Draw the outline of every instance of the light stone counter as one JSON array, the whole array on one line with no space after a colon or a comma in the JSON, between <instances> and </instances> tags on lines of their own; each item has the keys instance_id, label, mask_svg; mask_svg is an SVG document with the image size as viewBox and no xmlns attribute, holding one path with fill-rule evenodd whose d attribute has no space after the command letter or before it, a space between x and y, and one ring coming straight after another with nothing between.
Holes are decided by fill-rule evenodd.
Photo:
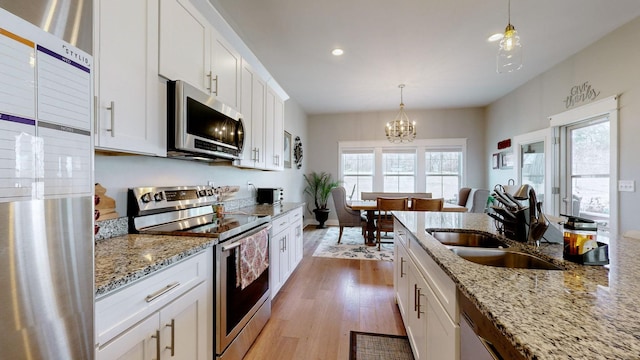
<instances>
[{"instance_id":1,"label":"light stone counter","mask_svg":"<svg viewBox=\"0 0 640 360\"><path fill-rule=\"evenodd\" d=\"M216 244L217 240L205 237L127 234L96 241L95 246L95 295L99 297L124 286L156 271L160 270L185 258L200 252ZM229 213L263 215L268 215L274 218L299 207L304 206L304 203L283 203L281 206L261 205L249 206L231 211Z\"/></svg>"},{"instance_id":2,"label":"light stone counter","mask_svg":"<svg viewBox=\"0 0 640 360\"><path fill-rule=\"evenodd\" d=\"M640 359L640 242L620 237L609 245L610 266L583 266L562 260L562 244L543 244L539 252L522 244L509 241L513 248L540 255L564 267L564 271L501 268L472 263L459 257L425 232L425 229L459 229L478 230L497 234L493 220L484 214L420 212L395 212L396 217L418 240L426 251L455 282L460 290L486 315L513 345L528 359Z\"/></svg>"}]
</instances>

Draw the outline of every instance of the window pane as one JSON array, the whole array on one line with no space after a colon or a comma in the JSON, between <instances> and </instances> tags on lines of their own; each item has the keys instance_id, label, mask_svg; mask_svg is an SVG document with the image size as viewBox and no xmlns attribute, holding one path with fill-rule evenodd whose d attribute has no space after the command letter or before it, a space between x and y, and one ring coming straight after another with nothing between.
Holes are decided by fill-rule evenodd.
<instances>
[{"instance_id":1,"label":"window pane","mask_svg":"<svg viewBox=\"0 0 640 360\"><path fill-rule=\"evenodd\" d=\"M392 174L415 175L415 165L416 153L383 153L383 173L386 175Z\"/></svg>"},{"instance_id":2,"label":"window pane","mask_svg":"<svg viewBox=\"0 0 640 360\"><path fill-rule=\"evenodd\" d=\"M572 211L575 215L606 223L603 225L608 226L608 222L610 209L609 198L609 177L603 178L574 178L572 182L573 198L574 202Z\"/></svg>"},{"instance_id":3,"label":"window pane","mask_svg":"<svg viewBox=\"0 0 640 360\"><path fill-rule=\"evenodd\" d=\"M374 167L374 153L343 153L343 174L347 175L360 174L373 175Z\"/></svg>"},{"instance_id":4,"label":"window pane","mask_svg":"<svg viewBox=\"0 0 640 360\"><path fill-rule=\"evenodd\" d=\"M571 197L569 212L576 215L597 221L607 227L610 210L609 188L610 184L609 168L610 158L610 129L608 119L604 118L599 122L588 121L569 128L569 142L570 180L570 191Z\"/></svg>"},{"instance_id":5,"label":"window pane","mask_svg":"<svg viewBox=\"0 0 640 360\"><path fill-rule=\"evenodd\" d=\"M443 197L446 202L457 203L457 195L461 184L462 168L462 152L456 151L427 151L425 155L426 179L426 191L432 193L432 197L437 198Z\"/></svg>"},{"instance_id":6,"label":"window pane","mask_svg":"<svg viewBox=\"0 0 640 360\"><path fill-rule=\"evenodd\" d=\"M382 155L382 169L384 177L383 182L383 191L388 192L415 192L416 152L384 152Z\"/></svg>"},{"instance_id":7,"label":"window pane","mask_svg":"<svg viewBox=\"0 0 640 360\"><path fill-rule=\"evenodd\" d=\"M347 193L348 198L352 200L360 200L360 193L373 191L374 157L373 151L368 152L362 151L363 152L343 153L342 156L342 160L343 167L342 171L343 175L343 185Z\"/></svg>"},{"instance_id":8,"label":"window pane","mask_svg":"<svg viewBox=\"0 0 640 360\"><path fill-rule=\"evenodd\" d=\"M361 200L360 192L373 192L373 176L345 176L343 180L343 185L347 193L348 198L353 192L353 196L352 200Z\"/></svg>"},{"instance_id":9,"label":"window pane","mask_svg":"<svg viewBox=\"0 0 640 360\"><path fill-rule=\"evenodd\" d=\"M609 122L607 121L592 125L571 130L572 175L584 175L609 174L610 145L609 126Z\"/></svg>"},{"instance_id":10,"label":"window pane","mask_svg":"<svg viewBox=\"0 0 640 360\"><path fill-rule=\"evenodd\" d=\"M412 176L384 176L384 190L382 191L389 192L415 192L415 178Z\"/></svg>"},{"instance_id":11,"label":"window pane","mask_svg":"<svg viewBox=\"0 0 640 360\"><path fill-rule=\"evenodd\" d=\"M544 141L527 144L521 146L522 161L521 162L521 183L532 186L537 196L537 200L545 202L545 164Z\"/></svg>"}]
</instances>

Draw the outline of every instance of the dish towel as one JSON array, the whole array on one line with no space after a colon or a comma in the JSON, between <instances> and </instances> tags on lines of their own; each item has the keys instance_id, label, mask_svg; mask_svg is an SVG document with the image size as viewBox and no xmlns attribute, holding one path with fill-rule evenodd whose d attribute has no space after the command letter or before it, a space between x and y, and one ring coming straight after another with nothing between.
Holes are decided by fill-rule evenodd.
<instances>
[{"instance_id":1,"label":"dish towel","mask_svg":"<svg viewBox=\"0 0 640 360\"><path fill-rule=\"evenodd\" d=\"M240 240L240 250L236 252L236 262L237 266L236 273L236 287L246 288L268 268L269 264L268 229L264 229L257 233Z\"/></svg>"}]
</instances>

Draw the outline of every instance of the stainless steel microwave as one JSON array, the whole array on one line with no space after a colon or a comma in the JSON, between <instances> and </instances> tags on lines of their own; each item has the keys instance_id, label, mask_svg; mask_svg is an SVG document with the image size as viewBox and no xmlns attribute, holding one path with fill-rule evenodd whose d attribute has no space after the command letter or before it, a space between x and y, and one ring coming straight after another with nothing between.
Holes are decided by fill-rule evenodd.
<instances>
[{"instance_id":1,"label":"stainless steel microwave","mask_svg":"<svg viewBox=\"0 0 640 360\"><path fill-rule=\"evenodd\" d=\"M207 94L183 81L168 81L167 86L167 118L168 122L167 141L167 156L178 158L208 160L220 158L229 159L236 159L240 158L244 141L244 130L241 114L235 109L218 101L215 97Z\"/></svg>"}]
</instances>

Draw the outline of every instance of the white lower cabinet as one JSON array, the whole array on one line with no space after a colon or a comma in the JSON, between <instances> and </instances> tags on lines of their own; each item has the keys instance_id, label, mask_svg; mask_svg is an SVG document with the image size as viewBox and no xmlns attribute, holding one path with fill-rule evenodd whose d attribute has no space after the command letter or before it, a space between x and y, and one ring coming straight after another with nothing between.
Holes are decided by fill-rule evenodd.
<instances>
[{"instance_id":1,"label":"white lower cabinet","mask_svg":"<svg viewBox=\"0 0 640 360\"><path fill-rule=\"evenodd\" d=\"M459 331L455 284L425 251L414 237L396 221L394 225L394 259L395 263L394 272L394 286L398 306L403 319L406 331L416 360L428 359L449 360L457 360L459 356Z\"/></svg>"},{"instance_id":2,"label":"white lower cabinet","mask_svg":"<svg viewBox=\"0 0 640 360\"><path fill-rule=\"evenodd\" d=\"M98 299L96 303L96 360L126 359L137 360L166 359L172 358L206 360L213 351L210 339L214 336L211 325L209 278L205 272L209 268L206 262L213 259L210 249L204 253L160 271L122 290Z\"/></svg>"},{"instance_id":3,"label":"white lower cabinet","mask_svg":"<svg viewBox=\"0 0 640 360\"><path fill-rule=\"evenodd\" d=\"M397 240L394 248L395 252L395 256L394 287L397 300L397 304L404 322L407 324L409 319L407 318L409 303L409 278L408 269L410 260L404 246L398 245ZM396 240L398 239L397 234L396 235Z\"/></svg>"},{"instance_id":4,"label":"white lower cabinet","mask_svg":"<svg viewBox=\"0 0 640 360\"><path fill-rule=\"evenodd\" d=\"M98 349L96 359L101 360L123 359L138 360L146 360L176 357L180 359L207 359L206 352L207 335L206 326L206 285L203 282L159 311L153 314L115 338L104 346Z\"/></svg>"},{"instance_id":5,"label":"white lower cabinet","mask_svg":"<svg viewBox=\"0 0 640 360\"><path fill-rule=\"evenodd\" d=\"M273 219L272 224L270 250L270 284L271 298L273 299L298 265L302 258L303 239L302 230L302 208L297 208Z\"/></svg>"},{"instance_id":6,"label":"white lower cabinet","mask_svg":"<svg viewBox=\"0 0 640 360\"><path fill-rule=\"evenodd\" d=\"M160 343L157 337L159 322L159 314L154 314L123 333L104 346L98 349L96 355L97 360L117 359L136 360L144 360L157 358L157 354L156 345L160 347Z\"/></svg>"},{"instance_id":7,"label":"white lower cabinet","mask_svg":"<svg viewBox=\"0 0 640 360\"><path fill-rule=\"evenodd\" d=\"M427 315L427 302L425 296L428 286L424 278L414 266L409 266L408 270L409 290L410 294L409 299L408 319L405 323L406 330L411 343L415 359L429 359L429 349L427 345L427 331L429 319ZM431 357L435 359L442 359L438 357Z\"/></svg>"}]
</instances>

